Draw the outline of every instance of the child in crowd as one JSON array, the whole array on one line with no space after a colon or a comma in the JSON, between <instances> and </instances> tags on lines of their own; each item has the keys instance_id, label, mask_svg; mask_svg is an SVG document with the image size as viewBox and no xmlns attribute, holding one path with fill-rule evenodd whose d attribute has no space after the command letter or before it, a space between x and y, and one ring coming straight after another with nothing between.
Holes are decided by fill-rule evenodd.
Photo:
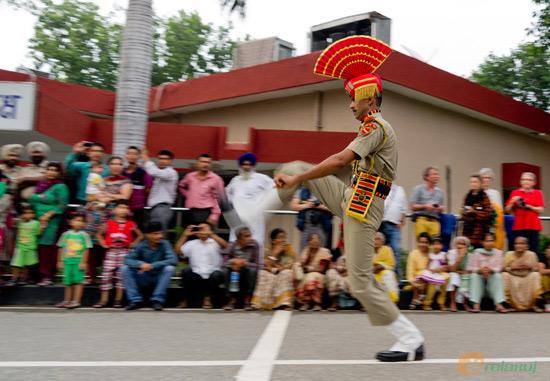
<instances>
[{"instance_id":1,"label":"child in crowd","mask_svg":"<svg viewBox=\"0 0 550 381\"><path fill-rule=\"evenodd\" d=\"M20 207L20 220L17 226L17 234L14 255L11 262L12 270L12 278L7 285L11 286L27 284L29 271L29 267L38 263L37 248L38 237L42 232L42 228L40 222L35 219L35 214L34 209L31 205L25 204Z\"/></svg>"},{"instance_id":2,"label":"child in crowd","mask_svg":"<svg viewBox=\"0 0 550 381\"><path fill-rule=\"evenodd\" d=\"M90 174L88 175L86 189L86 198L90 201L88 195L96 195L105 191L106 185L104 178L102 176L104 169L103 165L100 161L96 161L91 164L90 169ZM105 208L106 204L110 200L106 199L95 199L92 203L87 205L88 208L94 208L101 209Z\"/></svg>"},{"instance_id":3,"label":"child in crowd","mask_svg":"<svg viewBox=\"0 0 550 381\"><path fill-rule=\"evenodd\" d=\"M432 244L429 257L428 269L423 271L423 273L420 278L426 283L425 299L424 301L423 310L432 310L431 305L436 292L440 293L437 299L440 310L448 310L445 304L446 300L446 283L449 276L446 271L448 270L446 258L446 252L441 251L444 246L441 238L436 236L432 238Z\"/></svg>"},{"instance_id":4,"label":"child in crowd","mask_svg":"<svg viewBox=\"0 0 550 381\"><path fill-rule=\"evenodd\" d=\"M109 220L101 227L96 236L98 241L101 246L107 249L103 266L102 279L100 287L101 293L101 299L92 307L97 308L103 308L108 304L110 291L113 289L113 277L116 281L116 293L113 307L118 308L122 308L122 300L124 289L121 272L121 268L124 264L124 259L129 253L143 238L143 234L138 228L136 223L127 219L130 209L128 200L120 199L115 201L115 206L113 210L114 218Z\"/></svg>"},{"instance_id":5,"label":"child in crowd","mask_svg":"<svg viewBox=\"0 0 550 381\"><path fill-rule=\"evenodd\" d=\"M56 307L73 309L80 307L81 300L83 289L84 274L87 267L87 262L89 250L92 246L91 238L88 234L82 230L85 223L85 216L79 213L73 212L69 223L71 230L64 232L61 236L57 244L59 248L58 261L58 268L64 269L64 282L66 286L65 291L64 301L56 305Z\"/></svg>"},{"instance_id":6,"label":"child in crowd","mask_svg":"<svg viewBox=\"0 0 550 381\"><path fill-rule=\"evenodd\" d=\"M431 250L429 254L429 258L428 269L424 270L422 276L420 277L423 281L437 285L445 284L446 274L443 272L446 271L446 252L442 252L443 247L443 243L439 237L433 237Z\"/></svg>"}]
</instances>

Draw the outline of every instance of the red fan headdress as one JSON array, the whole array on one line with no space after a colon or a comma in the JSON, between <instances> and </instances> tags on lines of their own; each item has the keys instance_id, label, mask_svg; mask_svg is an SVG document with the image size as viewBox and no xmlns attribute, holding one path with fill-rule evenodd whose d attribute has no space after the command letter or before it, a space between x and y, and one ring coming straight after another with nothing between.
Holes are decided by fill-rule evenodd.
<instances>
[{"instance_id":1,"label":"red fan headdress","mask_svg":"<svg viewBox=\"0 0 550 381\"><path fill-rule=\"evenodd\" d=\"M373 73L386 59L392 50L388 45L376 39L369 36L352 36L347 38L337 41L324 50L318 59L314 69L315 74L326 76L339 79L345 79L345 88L351 98L357 100L369 98L378 95L382 92L382 84L379 76Z\"/></svg>"}]
</instances>

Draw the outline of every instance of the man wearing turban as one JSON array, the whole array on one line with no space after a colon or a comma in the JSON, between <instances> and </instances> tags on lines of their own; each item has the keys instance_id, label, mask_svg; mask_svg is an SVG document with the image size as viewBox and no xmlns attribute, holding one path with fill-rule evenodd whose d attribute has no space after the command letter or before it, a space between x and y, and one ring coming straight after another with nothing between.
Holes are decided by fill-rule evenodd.
<instances>
[{"instance_id":1,"label":"man wearing turban","mask_svg":"<svg viewBox=\"0 0 550 381\"><path fill-rule=\"evenodd\" d=\"M5 223L12 205L13 195L17 190L17 179L20 175L22 167L18 165L23 151L23 146L19 144L8 144L0 147L0 155L3 162L0 166L0 169L5 177L10 181L7 188L10 191L4 195L0 201L0 229L4 230L3 244L0 245L1 252L0 257L1 261L10 261L13 249L13 238L15 233L14 229L9 229ZM2 238L2 234L0 232L0 239Z\"/></svg>"},{"instance_id":2,"label":"man wearing turban","mask_svg":"<svg viewBox=\"0 0 550 381\"><path fill-rule=\"evenodd\" d=\"M235 176L226 187L226 194L228 199L238 210L242 210L254 207L258 202L263 193L266 189L273 188L275 184L269 176L255 172L255 168L257 161L256 155L252 153L245 153L238 158L239 170L239 175ZM251 231L253 239L258 242L261 249L263 247L265 236L265 222L262 214L256 220L250 223L249 227ZM230 238L230 242L236 239L234 229L231 229Z\"/></svg>"},{"instance_id":3,"label":"man wearing turban","mask_svg":"<svg viewBox=\"0 0 550 381\"><path fill-rule=\"evenodd\" d=\"M22 168L19 164L20 159L24 149L22 145L18 144L8 144L0 147L0 152L1 158L3 162L0 166L0 170L2 170L3 174L10 180L10 184L9 189L13 191L17 190L17 179L20 175Z\"/></svg>"},{"instance_id":4,"label":"man wearing turban","mask_svg":"<svg viewBox=\"0 0 550 381\"><path fill-rule=\"evenodd\" d=\"M49 163L46 159L50 152L50 147L45 143L37 141L34 141L27 144L26 149L32 163L22 168L18 181L21 197L23 200L28 201L35 194L35 187L38 182L45 179L44 174Z\"/></svg>"}]
</instances>

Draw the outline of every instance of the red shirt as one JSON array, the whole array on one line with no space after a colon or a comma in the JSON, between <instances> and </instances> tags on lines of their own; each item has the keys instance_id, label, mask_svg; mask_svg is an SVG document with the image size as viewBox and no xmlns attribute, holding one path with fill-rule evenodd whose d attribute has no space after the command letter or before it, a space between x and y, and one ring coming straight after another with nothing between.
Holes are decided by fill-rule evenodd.
<instances>
[{"instance_id":1,"label":"red shirt","mask_svg":"<svg viewBox=\"0 0 550 381\"><path fill-rule=\"evenodd\" d=\"M538 214L530 209L518 208L517 202L513 207L515 217L513 226L513 230L542 230L542 225ZM539 190L534 189L530 192L526 192L521 189L517 189L512 191L506 204L507 206L513 197L518 196L522 198L528 206L529 205L538 207L540 206L545 207L544 198L542 192Z\"/></svg>"},{"instance_id":2,"label":"red shirt","mask_svg":"<svg viewBox=\"0 0 550 381\"><path fill-rule=\"evenodd\" d=\"M134 239L134 230L137 226L135 222L131 221L128 221L124 223L120 223L112 219L105 222L106 230L105 237L105 241L108 246L117 248L124 247L129 247L131 243Z\"/></svg>"}]
</instances>

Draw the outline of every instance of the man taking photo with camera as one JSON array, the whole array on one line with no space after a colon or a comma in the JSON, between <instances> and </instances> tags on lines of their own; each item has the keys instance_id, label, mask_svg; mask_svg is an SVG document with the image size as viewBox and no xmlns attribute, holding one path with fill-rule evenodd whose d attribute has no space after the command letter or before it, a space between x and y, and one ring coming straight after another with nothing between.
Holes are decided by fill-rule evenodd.
<instances>
[{"instance_id":1,"label":"man taking photo with camera","mask_svg":"<svg viewBox=\"0 0 550 381\"><path fill-rule=\"evenodd\" d=\"M181 273L182 279L181 284L183 288L183 299L178 307L183 308L187 307L190 301L198 292L206 291L203 303L201 308L208 309L213 308L212 299L220 285L223 283L224 279L221 267L223 259L221 250L227 246L227 242L217 235L212 232L210 224L205 223L198 225L189 225L179 239L175 246L175 253L189 262L189 267L184 268ZM193 235L199 238L194 240L188 240Z\"/></svg>"},{"instance_id":2,"label":"man taking photo with camera","mask_svg":"<svg viewBox=\"0 0 550 381\"><path fill-rule=\"evenodd\" d=\"M410 202L410 209L414 212L413 219L415 222L415 233L417 238L421 233L426 232L432 237L440 235L440 217L444 210L444 195L442 190L435 185L439 182L440 175L437 167L430 166L424 171L423 176L425 183L417 186L413 189Z\"/></svg>"}]
</instances>

